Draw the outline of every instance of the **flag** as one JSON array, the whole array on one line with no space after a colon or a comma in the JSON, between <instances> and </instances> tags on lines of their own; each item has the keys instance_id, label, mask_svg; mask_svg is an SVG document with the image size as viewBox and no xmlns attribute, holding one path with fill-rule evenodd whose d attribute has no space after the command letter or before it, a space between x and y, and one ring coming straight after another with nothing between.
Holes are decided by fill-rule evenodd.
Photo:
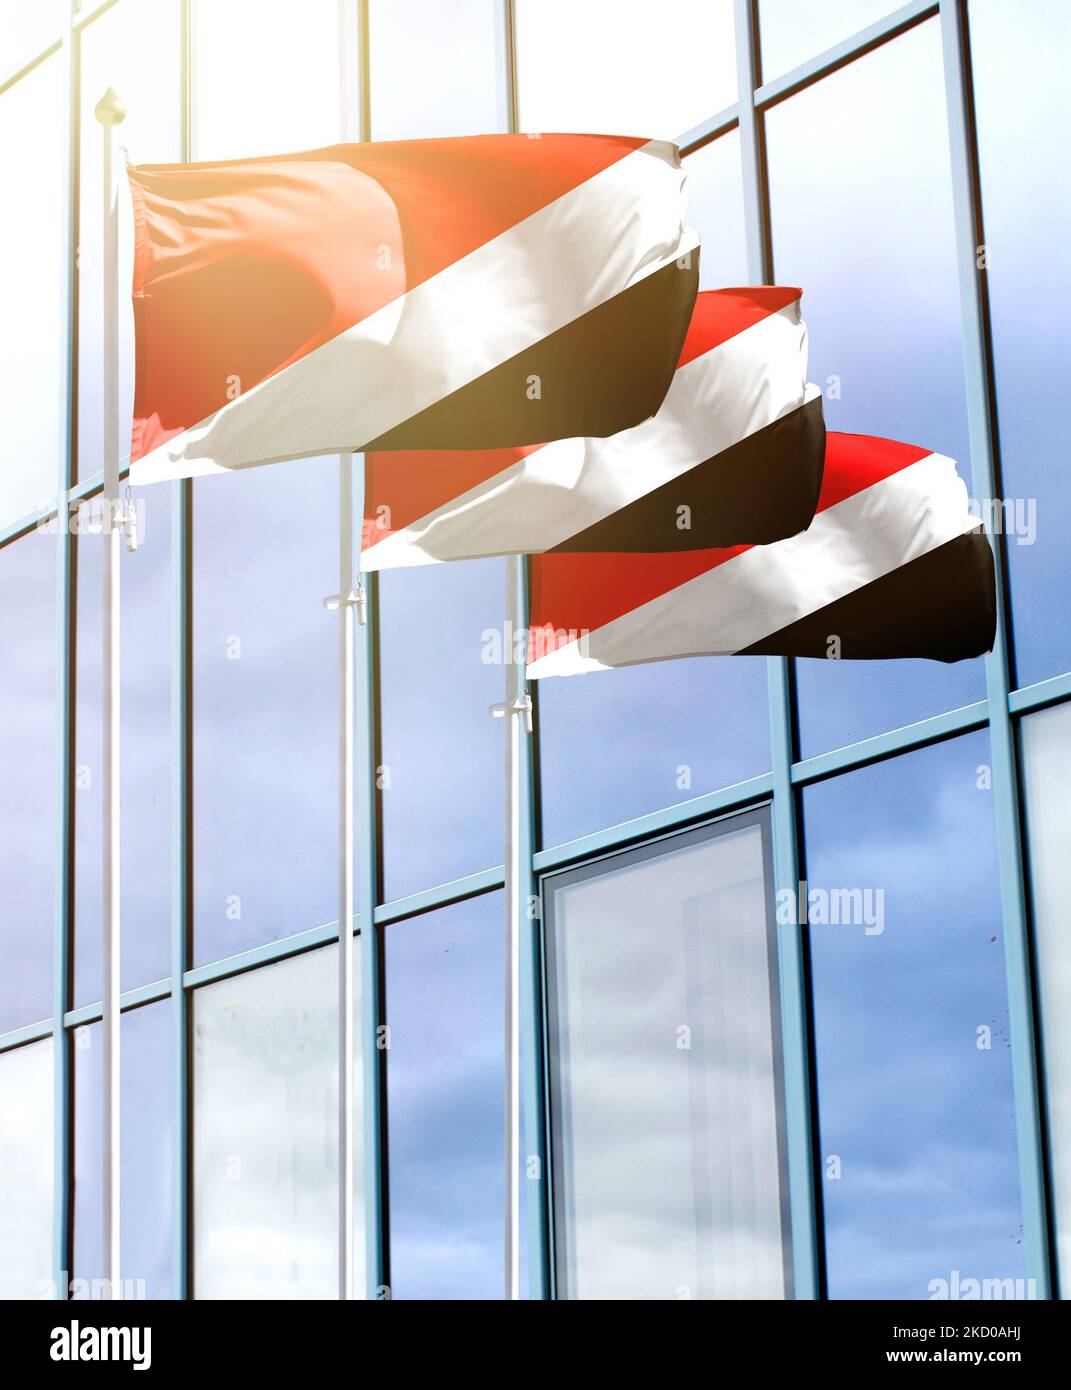
<instances>
[{"instance_id":1,"label":"flag","mask_svg":"<svg viewBox=\"0 0 1071 1390\"><path fill-rule=\"evenodd\" d=\"M349 449L496 448L630 428L656 411L668 389L694 303L698 280L698 238L682 225L684 177L675 145L624 137L571 135L493 136L345 145L282 157L189 165L131 166L128 170L135 218L134 300L136 373L131 482L146 483Z\"/></svg>"},{"instance_id":2,"label":"flag","mask_svg":"<svg viewBox=\"0 0 1071 1390\"><path fill-rule=\"evenodd\" d=\"M996 629L993 556L952 460L917 447L885 439L831 432L828 436L823 484L816 515L807 532L764 546L740 546L683 554L538 556L532 562L528 676L536 678L701 654L748 654L856 658L926 657L952 662L990 650Z\"/></svg>"},{"instance_id":3,"label":"flag","mask_svg":"<svg viewBox=\"0 0 1071 1390\"><path fill-rule=\"evenodd\" d=\"M690 550L737 543L766 543L805 529L814 514L820 488L825 442L820 391L806 382L807 337L797 288L766 287L709 291L699 294L670 389L655 417L609 438L565 438L540 447L478 452L395 452L366 454L362 568L368 570L508 553Z\"/></svg>"}]
</instances>

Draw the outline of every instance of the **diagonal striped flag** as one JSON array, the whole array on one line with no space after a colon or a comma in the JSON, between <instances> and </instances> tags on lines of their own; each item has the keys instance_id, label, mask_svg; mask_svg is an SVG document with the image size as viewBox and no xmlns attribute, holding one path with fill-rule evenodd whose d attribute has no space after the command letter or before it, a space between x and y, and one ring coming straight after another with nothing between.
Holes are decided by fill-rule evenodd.
<instances>
[{"instance_id":1,"label":"diagonal striped flag","mask_svg":"<svg viewBox=\"0 0 1071 1390\"><path fill-rule=\"evenodd\" d=\"M749 654L855 658L927 657L952 662L990 650L996 628L993 556L952 460L914 446L867 436L829 433L819 510L807 532L767 545L659 555L559 555L533 558L528 676L541 678L692 655Z\"/></svg>"},{"instance_id":2,"label":"diagonal striped flag","mask_svg":"<svg viewBox=\"0 0 1071 1390\"><path fill-rule=\"evenodd\" d=\"M134 299L137 370L130 481L140 483L241 468L282 459L354 449L500 448L572 436L612 434L652 416L668 390L694 303L698 280L698 239L682 225L684 178L677 150L668 143L613 136L515 135L344 145L285 157L203 164L129 167L135 222Z\"/></svg>"},{"instance_id":3,"label":"diagonal striped flag","mask_svg":"<svg viewBox=\"0 0 1071 1390\"><path fill-rule=\"evenodd\" d=\"M700 293L671 386L656 416L611 438L563 439L541 447L467 453L417 452L369 453L366 457L362 568L368 570L508 553L692 550L727 544L769 542L805 529L813 517L820 489L825 442L820 391L806 382L807 336L800 312L800 289L764 287Z\"/></svg>"}]
</instances>

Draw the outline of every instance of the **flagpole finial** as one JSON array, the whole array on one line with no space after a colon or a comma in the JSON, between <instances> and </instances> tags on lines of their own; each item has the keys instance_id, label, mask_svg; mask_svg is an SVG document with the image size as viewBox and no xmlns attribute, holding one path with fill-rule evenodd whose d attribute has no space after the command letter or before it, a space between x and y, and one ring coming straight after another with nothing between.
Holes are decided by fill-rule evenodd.
<instances>
[{"instance_id":1,"label":"flagpole finial","mask_svg":"<svg viewBox=\"0 0 1071 1390\"><path fill-rule=\"evenodd\" d=\"M95 107L95 118L103 125L119 125L126 117L126 106L110 86Z\"/></svg>"}]
</instances>

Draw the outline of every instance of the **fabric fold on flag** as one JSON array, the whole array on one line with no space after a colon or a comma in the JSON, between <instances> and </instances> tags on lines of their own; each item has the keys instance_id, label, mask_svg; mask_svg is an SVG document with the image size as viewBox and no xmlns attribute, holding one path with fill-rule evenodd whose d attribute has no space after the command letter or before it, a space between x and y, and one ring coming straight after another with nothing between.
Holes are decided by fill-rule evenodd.
<instances>
[{"instance_id":1,"label":"fabric fold on flag","mask_svg":"<svg viewBox=\"0 0 1071 1390\"><path fill-rule=\"evenodd\" d=\"M806 382L807 336L797 287L728 288L699 294L670 389L655 417L610 438L562 439L540 447L470 453L413 452L369 453L366 457L362 569L371 570L508 553L692 550L739 543L768 543L805 529L814 515L821 483L825 438L820 390Z\"/></svg>"},{"instance_id":2,"label":"fabric fold on flag","mask_svg":"<svg viewBox=\"0 0 1071 1390\"><path fill-rule=\"evenodd\" d=\"M135 217L134 296L136 376L130 481L137 484L350 449L493 449L580 435L610 435L652 416L670 385L698 290L698 237L683 224L685 178L675 145L626 137L546 134L487 136L345 145L281 157L202 164L128 167Z\"/></svg>"},{"instance_id":3,"label":"fabric fold on flag","mask_svg":"<svg viewBox=\"0 0 1071 1390\"><path fill-rule=\"evenodd\" d=\"M823 484L816 517L806 532L769 545L721 548L687 554L545 555L532 559L528 676L534 679L693 655L755 654L854 659L925 657L949 662L980 655L993 647L996 607L992 551L952 460L914 446L880 438L831 432L828 436Z\"/></svg>"}]
</instances>

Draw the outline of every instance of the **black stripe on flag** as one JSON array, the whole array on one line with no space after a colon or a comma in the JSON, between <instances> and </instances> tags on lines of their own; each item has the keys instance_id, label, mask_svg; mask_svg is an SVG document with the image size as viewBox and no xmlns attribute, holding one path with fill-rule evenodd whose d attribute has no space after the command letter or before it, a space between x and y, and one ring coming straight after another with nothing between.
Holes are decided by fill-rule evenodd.
<instances>
[{"instance_id":1,"label":"black stripe on flag","mask_svg":"<svg viewBox=\"0 0 1071 1390\"><path fill-rule=\"evenodd\" d=\"M993 555L983 527L963 534L752 645L738 654L828 657L830 637L840 638L839 656L845 659L882 659L916 657L951 662L984 654L993 647L996 621Z\"/></svg>"},{"instance_id":2,"label":"black stripe on flag","mask_svg":"<svg viewBox=\"0 0 1071 1390\"><path fill-rule=\"evenodd\" d=\"M821 397L817 397L555 546L546 553L616 551L638 553L707 549L746 544L768 544L806 530L814 516L822 484L826 437ZM688 527L681 526L681 507L687 507Z\"/></svg>"},{"instance_id":3,"label":"black stripe on flag","mask_svg":"<svg viewBox=\"0 0 1071 1390\"><path fill-rule=\"evenodd\" d=\"M538 439L545 442L577 436L605 437L643 422L657 412L672 382L698 289L698 248L678 262L670 263L386 433L355 448L367 450L452 450L469 448L476 433L483 449L515 447ZM538 380L538 396L532 393L532 379Z\"/></svg>"}]
</instances>

